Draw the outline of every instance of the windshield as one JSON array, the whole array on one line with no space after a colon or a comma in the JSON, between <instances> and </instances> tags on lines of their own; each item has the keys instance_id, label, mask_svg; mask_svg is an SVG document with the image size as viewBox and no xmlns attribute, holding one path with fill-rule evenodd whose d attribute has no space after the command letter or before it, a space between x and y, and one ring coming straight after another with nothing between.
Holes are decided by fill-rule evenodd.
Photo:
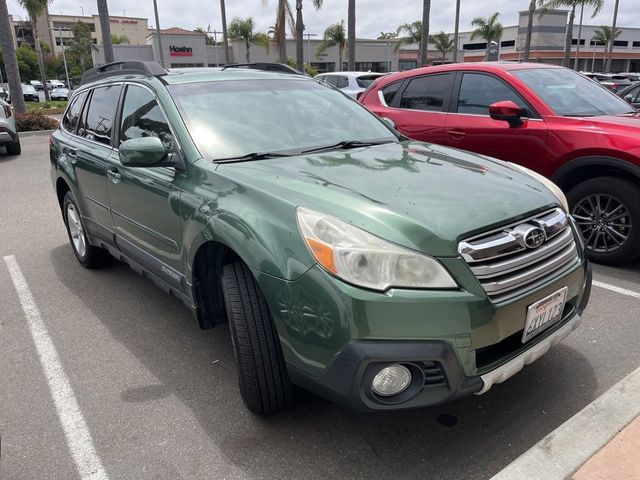
<instances>
[{"instance_id":1,"label":"windshield","mask_svg":"<svg viewBox=\"0 0 640 480\"><path fill-rule=\"evenodd\" d=\"M397 137L389 128L363 107L340 92L314 81L293 79L218 81L170 85L168 87L193 139L202 155L211 159L225 159L245 156L252 153L275 152L294 154L347 141L364 142L397 141Z\"/></svg>"},{"instance_id":2,"label":"windshield","mask_svg":"<svg viewBox=\"0 0 640 480\"><path fill-rule=\"evenodd\" d=\"M527 84L556 114L566 116L584 116L617 115L628 113L633 110L629 105L617 96L595 82L569 69L541 68L541 69L514 70L513 74Z\"/></svg>"}]
</instances>

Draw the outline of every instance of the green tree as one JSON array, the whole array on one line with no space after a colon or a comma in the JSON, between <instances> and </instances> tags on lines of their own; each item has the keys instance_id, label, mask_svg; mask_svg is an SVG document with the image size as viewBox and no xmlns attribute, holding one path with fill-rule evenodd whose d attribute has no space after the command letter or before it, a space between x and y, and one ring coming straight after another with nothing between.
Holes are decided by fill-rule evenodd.
<instances>
[{"instance_id":1,"label":"green tree","mask_svg":"<svg viewBox=\"0 0 640 480\"><path fill-rule=\"evenodd\" d=\"M472 33L470 38L473 40L478 37L485 39L487 43L487 56L491 41L498 42L502 36L503 28L502 24L498 22L499 12L495 12L491 17L476 17L472 22L472 26L476 27Z\"/></svg>"},{"instance_id":2,"label":"green tree","mask_svg":"<svg viewBox=\"0 0 640 480\"><path fill-rule=\"evenodd\" d=\"M39 67L37 55L33 48L25 43L16 49L16 55L20 72L20 77L25 81L33 80L39 78Z\"/></svg>"},{"instance_id":3,"label":"green tree","mask_svg":"<svg viewBox=\"0 0 640 480\"><path fill-rule=\"evenodd\" d=\"M397 38L399 33L395 32L380 32L380 35L376 38L379 40L392 40Z\"/></svg>"},{"instance_id":4,"label":"green tree","mask_svg":"<svg viewBox=\"0 0 640 480\"><path fill-rule=\"evenodd\" d=\"M446 54L453 49L454 45L454 41L450 38L448 34L443 31L441 31L430 37L430 41L434 44L435 48L442 54L442 64L446 63Z\"/></svg>"},{"instance_id":5,"label":"green tree","mask_svg":"<svg viewBox=\"0 0 640 480\"><path fill-rule=\"evenodd\" d=\"M604 5L604 0L547 0L542 3L542 7L543 11L557 9L562 7L566 7L570 8L569 19L566 31L565 40L565 44L563 66L568 67L570 62L573 35L573 31L576 9L579 6L588 7L592 7L592 18L598 14Z\"/></svg>"},{"instance_id":6,"label":"green tree","mask_svg":"<svg viewBox=\"0 0 640 480\"><path fill-rule=\"evenodd\" d=\"M322 42L321 42L316 51L316 56L320 56L322 54L328 49L337 45L338 49L339 66L335 71L339 71L343 69L343 56L345 48L348 46L347 37L347 33L346 35L344 20L341 21L341 22L331 25L325 29Z\"/></svg>"},{"instance_id":7,"label":"green tree","mask_svg":"<svg viewBox=\"0 0 640 480\"><path fill-rule=\"evenodd\" d=\"M420 48L422 41L422 21L416 21L411 23L406 23L399 26L397 30L398 40L396 44L396 50L400 49L403 45L410 45L417 44Z\"/></svg>"},{"instance_id":8,"label":"green tree","mask_svg":"<svg viewBox=\"0 0 640 480\"><path fill-rule=\"evenodd\" d=\"M303 7L303 0L296 0L296 20L295 24L296 40L296 68L300 71L304 71L304 51L303 47L304 33L305 28L304 24L302 11ZM322 7L323 0L312 0L312 4L317 11Z\"/></svg>"},{"instance_id":9,"label":"green tree","mask_svg":"<svg viewBox=\"0 0 640 480\"><path fill-rule=\"evenodd\" d=\"M6 0L0 0L0 55L6 75L6 80L9 86L10 93L13 98L12 102L16 111L21 113L26 110L24 99L21 93L21 79L18 62L14 45Z\"/></svg>"},{"instance_id":10,"label":"green tree","mask_svg":"<svg viewBox=\"0 0 640 480\"><path fill-rule=\"evenodd\" d=\"M619 37L622 32L622 29L616 28L615 33L611 26L604 25L600 27L596 30L593 38L598 44L602 44L607 45L612 41Z\"/></svg>"},{"instance_id":11,"label":"green tree","mask_svg":"<svg viewBox=\"0 0 640 480\"><path fill-rule=\"evenodd\" d=\"M254 20L249 17L244 19L236 17L232 21L229 26L229 38L232 40L241 40L245 42L246 54L246 60L248 64L250 61L250 48L254 45L259 45L264 46L268 53L270 46L270 38L265 32L254 32Z\"/></svg>"},{"instance_id":12,"label":"green tree","mask_svg":"<svg viewBox=\"0 0 640 480\"><path fill-rule=\"evenodd\" d=\"M44 86L46 82L43 57L41 47L37 22L37 18L45 12L49 0L18 0L18 2L26 11L29 17L32 28L40 76L40 80ZM48 90L45 87L44 92L45 100L49 101L50 99Z\"/></svg>"},{"instance_id":13,"label":"green tree","mask_svg":"<svg viewBox=\"0 0 640 480\"><path fill-rule=\"evenodd\" d=\"M525 43L523 55L523 61L528 63L530 55L532 34L533 22L533 17L536 10L537 4L540 0L530 0L528 11L528 19L525 36Z\"/></svg>"},{"instance_id":14,"label":"green tree","mask_svg":"<svg viewBox=\"0 0 640 480\"><path fill-rule=\"evenodd\" d=\"M204 35L205 37L205 44L209 46L213 45L215 44L214 40L207 32L204 28L200 27L194 29L194 32L200 33Z\"/></svg>"},{"instance_id":15,"label":"green tree","mask_svg":"<svg viewBox=\"0 0 640 480\"><path fill-rule=\"evenodd\" d=\"M295 33L296 31L296 26L292 11L291 5L288 0L278 0L276 15L276 23L268 32L273 35L274 42L278 50L278 62L280 63L287 64L288 60L286 49L286 26L288 22L291 31ZM262 6L267 6L270 0L261 0Z\"/></svg>"},{"instance_id":16,"label":"green tree","mask_svg":"<svg viewBox=\"0 0 640 480\"><path fill-rule=\"evenodd\" d=\"M608 53L606 56L606 60L605 69L608 73L611 69L611 65L613 52L613 38L608 46ZM619 0L615 0L612 27L611 27L613 31L616 31L617 20L618 14L619 4Z\"/></svg>"},{"instance_id":17,"label":"green tree","mask_svg":"<svg viewBox=\"0 0 640 480\"><path fill-rule=\"evenodd\" d=\"M421 25L422 28L421 33L421 38L426 39L430 39L429 31L430 23L430 14L431 0L423 0L423 13ZM419 56L419 62L420 66L426 65L428 60L428 41L421 43L420 47Z\"/></svg>"},{"instance_id":18,"label":"green tree","mask_svg":"<svg viewBox=\"0 0 640 480\"><path fill-rule=\"evenodd\" d=\"M120 44L124 44L126 45L130 44L130 42L129 38L125 35L111 34L111 41L112 45Z\"/></svg>"},{"instance_id":19,"label":"green tree","mask_svg":"<svg viewBox=\"0 0 640 480\"><path fill-rule=\"evenodd\" d=\"M65 42L67 46L65 51L70 75L76 77L81 76L84 71L93 66L91 52L92 39L91 38L91 31L87 25L78 21L71 27L72 35L72 39Z\"/></svg>"}]
</instances>

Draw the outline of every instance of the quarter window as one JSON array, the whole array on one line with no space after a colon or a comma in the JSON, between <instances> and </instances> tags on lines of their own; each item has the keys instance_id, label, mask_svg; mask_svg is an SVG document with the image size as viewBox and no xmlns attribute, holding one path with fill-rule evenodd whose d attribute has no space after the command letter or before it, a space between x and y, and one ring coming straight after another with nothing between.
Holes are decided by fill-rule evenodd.
<instances>
[{"instance_id":1,"label":"quarter window","mask_svg":"<svg viewBox=\"0 0 640 480\"><path fill-rule=\"evenodd\" d=\"M385 103L389 106L391 105L394 99L402 84L402 82L400 81L387 86L382 91L383 96Z\"/></svg>"},{"instance_id":2,"label":"quarter window","mask_svg":"<svg viewBox=\"0 0 640 480\"><path fill-rule=\"evenodd\" d=\"M472 73L464 73L462 80L457 107L457 112L462 114L489 115L489 106L494 103L502 101L512 101L522 108L527 108L526 104L512 89L499 79L488 75Z\"/></svg>"},{"instance_id":3,"label":"quarter window","mask_svg":"<svg viewBox=\"0 0 640 480\"><path fill-rule=\"evenodd\" d=\"M168 151L172 146L173 136L166 120L154 96L147 89L137 86L131 85L127 87L122 112L122 118L120 132L120 142L136 138L147 137L156 137L160 139Z\"/></svg>"},{"instance_id":4,"label":"quarter window","mask_svg":"<svg viewBox=\"0 0 640 480\"><path fill-rule=\"evenodd\" d=\"M449 94L452 76L451 74L444 74L442 75L433 75L414 78L407 86L402 95L400 103L400 108L415 110L432 111L439 112L443 111L445 97Z\"/></svg>"},{"instance_id":5,"label":"quarter window","mask_svg":"<svg viewBox=\"0 0 640 480\"><path fill-rule=\"evenodd\" d=\"M111 86L99 87L93 90L83 124L79 130L79 134L91 140L108 145L111 143L112 124L121 88L120 84Z\"/></svg>"},{"instance_id":6,"label":"quarter window","mask_svg":"<svg viewBox=\"0 0 640 480\"><path fill-rule=\"evenodd\" d=\"M86 92L82 92L75 96L71 104L67 110L64 117L62 121L62 125L65 130L71 133L75 133L78 122L80 117L81 111L84 101L86 97Z\"/></svg>"}]
</instances>

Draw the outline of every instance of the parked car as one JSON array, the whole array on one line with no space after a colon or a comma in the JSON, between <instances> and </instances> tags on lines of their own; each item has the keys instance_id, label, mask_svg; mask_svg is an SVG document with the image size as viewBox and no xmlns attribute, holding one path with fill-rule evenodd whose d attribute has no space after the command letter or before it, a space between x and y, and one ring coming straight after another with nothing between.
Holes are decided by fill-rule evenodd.
<instances>
[{"instance_id":1,"label":"parked car","mask_svg":"<svg viewBox=\"0 0 640 480\"><path fill-rule=\"evenodd\" d=\"M640 73L632 72L625 72L621 74L628 78L631 82L639 82L640 80Z\"/></svg>"},{"instance_id":2,"label":"parked car","mask_svg":"<svg viewBox=\"0 0 640 480\"><path fill-rule=\"evenodd\" d=\"M334 72L317 75L315 78L319 80L324 81L340 89L345 93L354 98L358 98L359 94L363 92L377 79L387 74L382 73L360 72Z\"/></svg>"},{"instance_id":3,"label":"parked car","mask_svg":"<svg viewBox=\"0 0 640 480\"><path fill-rule=\"evenodd\" d=\"M37 80L32 80L27 83L27 84L32 86L37 91L42 91L44 90L43 86L41 82Z\"/></svg>"},{"instance_id":4,"label":"parked car","mask_svg":"<svg viewBox=\"0 0 640 480\"><path fill-rule=\"evenodd\" d=\"M473 393L482 393L513 375L577 327L590 292L590 270L564 195L552 182L520 166L461 151L406 139L358 104L323 83L302 76L236 69L208 72L169 74L152 62L128 62L94 68L84 75L83 85L76 90L50 143L52 180L74 254L83 267L98 267L107 251L183 301L193 311L203 329L228 321L242 397L250 411L264 413L290 405L295 384L363 410L403 409L435 404Z\"/></svg>"},{"instance_id":5,"label":"parked car","mask_svg":"<svg viewBox=\"0 0 640 480\"><path fill-rule=\"evenodd\" d=\"M580 72L585 76L597 82L606 87L615 93L616 92L621 89L623 89L630 85L632 82L627 75L623 74L602 73L598 73Z\"/></svg>"},{"instance_id":6,"label":"parked car","mask_svg":"<svg viewBox=\"0 0 640 480\"><path fill-rule=\"evenodd\" d=\"M48 90L52 90L56 88L66 88L64 82L57 80L47 80L46 82Z\"/></svg>"},{"instance_id":7,"label":"parked car","mask_svg":"<svg viewBox=\"0 0 640 480\"><path fill-rule=\"evenodd\" d=\"M9 155L19 155L21 152L21 147L14 115L13 114L12 107L6 102L0 100L0 146L4 146Z\"/></svg>"},{"instance_id":8,"label":"parked car","mask_svg":"<svg viewBox=\"0 0 640 480\"><path fill-rule=\"evenodd\" d=\"M0 100L11 103L10 102L10 94L8 88L4 87L5 86L0 86Z\"/></svg>"},{"instance_id":9,"label":"parked car","mask_svg":"<svg viewBox=\"0 0 640 480\"><path fill-rule=\"evenodd\" d=\"M635 108L640 108L640 82L637 82L621 90L616 93Z\"/></svg>"},{"instance_id":10,"label":"parked car","mask_svg":"<svg viewBox=\"0 0 640 480\"><path fill-rule=\"evenodd\" d=\"M518 163L538 172L551 179L566 192L571 205L571 212L577 220L592 260L608 264L626 263L640 256L640 119L638 113L626 103L605 88L573 71L550 65L497 63L487 63L438 66L414 70L381 79L362 96L361 102L377 115L392 120L400 132L412 138L455 147Z\"/></svg>"},{"instance_id":11,"label":"parked car","mask_svg":"<svg viewBox=\"0 0 640 480\"><path fill-rule=\"evenodd\" d=\"M38 102L40 101L39 96L35 88L31 85L25 84L21 84L23 96L25 101L33 101Z\"/></svg>"},{"instance_id":12,"label":"parked car","mask_svg":"<svg viewBox=\"0 0 640 480\"><path fill-rule=\"evenodd\" d=\"M51 100L68 100L68 99L70 92L67 88L63 87L58 87L51 90L50 95Z\"/></svg>"}]
</instances>

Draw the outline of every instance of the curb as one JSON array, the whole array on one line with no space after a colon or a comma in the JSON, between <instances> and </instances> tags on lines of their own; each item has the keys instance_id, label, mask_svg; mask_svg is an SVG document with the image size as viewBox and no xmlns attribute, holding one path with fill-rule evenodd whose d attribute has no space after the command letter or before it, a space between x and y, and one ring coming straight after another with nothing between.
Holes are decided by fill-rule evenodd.
<instances>
[{"instance_id":1,"label":"curb","mask_svg":"<svg viewBox=\"0 0 640 480\"><path fill-rule=\"evenodd\" d=\"M55 129L49 129L51 130L30 131L20 131L18 132L20 137L42 136L49 135L55 131Z\"/></svg>"}]
</instances>

